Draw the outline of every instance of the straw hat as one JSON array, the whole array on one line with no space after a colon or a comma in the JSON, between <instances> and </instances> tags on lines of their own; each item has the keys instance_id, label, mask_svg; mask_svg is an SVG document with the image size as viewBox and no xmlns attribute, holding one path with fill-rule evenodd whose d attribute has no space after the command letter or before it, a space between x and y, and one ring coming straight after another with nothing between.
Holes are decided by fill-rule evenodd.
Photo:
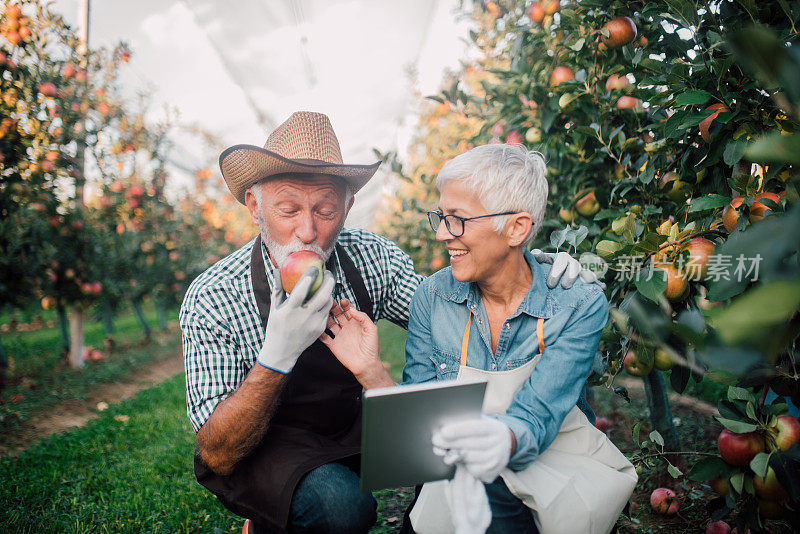
<instances>
[{"instance_id":1,"label":"straw hat","mask_svg":"<svg viewBox=\"0 0 800 534\"><path fill-rule=\"evenodd\" d=\"M245 191L260 180L274 176L288 174L315 174L328 175L344 179L349 185L354 193L366 184L376 171L381 161L368 165L343 164L340 147L328 117L320 113L302 111L294 113L269 136L263 148L252 145L235 145L222 152L219 159L221 172L231 192L238 201L244 205Z\"/></svg>"}]
</instances>

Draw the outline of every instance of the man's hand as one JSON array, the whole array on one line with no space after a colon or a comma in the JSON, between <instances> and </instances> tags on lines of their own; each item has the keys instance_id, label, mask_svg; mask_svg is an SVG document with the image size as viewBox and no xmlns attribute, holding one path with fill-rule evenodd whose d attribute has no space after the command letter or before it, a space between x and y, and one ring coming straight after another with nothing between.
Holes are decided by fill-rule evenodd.
<instances>
[{"instance_id":1,"label":"man's hand","mask_svg":"<svg viewBox=\"0 0 800 534\"><path fill-rule=\"evenodd\" d=\"M257 359L260 365L283 374L288 374L293 368L301 353L315 341L324 331L329 311L333 303L332 294L335 283L332 273L326 270L321 286L308 302L303 303L318 274L318 267L309 267L291 293L287 298L282 286L279 269L273 271L275 276L271 294L271 306L265 336L265 340Z\"/></svg>"},{"instance_id":2,"label":"man's hand","mask_svg":"<svg viewBox=\"0 0 800 534\"><path fill-rule=\"evenodd\" d=\"M432 441L434 448L434 453L444 457L444 462L450 465L461 462L473 476L486 483L492 483L507 465L512 453L512 432L506 424L496 419L489 417L479 419L446 424L433 434Z\"/></svg>"},{"instance_id":3,"label":"man's hand","mask_svg":"<svg viewBox=\"0 0 800 534\"><path fill-rule=\"evenodd\" d=\"M585 283L596 283L605 291L606 285L598 279L594 272L583 267L579 261L565 252L553 253L545 253L538 249L533 249L531 252L538 263L548 263L554 265L551 269L546 282L548 287L552 289L561 281L561 286L565 289L570 289L579 276Z\"/></svg>"},{"instance_id":4,"label":"man's hand","mask_svg":"<svg viewBox=\"0 0 800 534\"><path fill-rule=\"evenodd\" d=\"M369 389L373 387L392 386L394 382L389 376L380 360L378 331L377 327L366 314L358 310L346 299L342 299L339 305L333 303L332 316L328 317L327 326L331 333L332 337L325 333L321 334L320 339L346 368L352 373L365 389Z\"/></svg>"}]
</instances>

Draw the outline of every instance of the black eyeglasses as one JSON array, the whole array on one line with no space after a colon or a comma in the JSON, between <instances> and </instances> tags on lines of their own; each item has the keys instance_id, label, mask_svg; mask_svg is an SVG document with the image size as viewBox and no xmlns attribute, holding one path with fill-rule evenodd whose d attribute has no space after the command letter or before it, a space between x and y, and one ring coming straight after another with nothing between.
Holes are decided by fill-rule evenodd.
<instances>
[{"instance_id":1,"label":"black eyeglasses","mask_svg":"<svg viewBox=\"0 0 800 534\"><path fill-rule=\"evenodd\" d=\"M445 215L438 211L428 211L427 216L431 227L434 232L438 231L439 226L443 220L448 231L454 237L459 237L463 235L464 231L464 224L466 221L484 218L519 213L514 211L490 214L467 218L465 218L455 215Z\"/></svg>"}]
</instances>

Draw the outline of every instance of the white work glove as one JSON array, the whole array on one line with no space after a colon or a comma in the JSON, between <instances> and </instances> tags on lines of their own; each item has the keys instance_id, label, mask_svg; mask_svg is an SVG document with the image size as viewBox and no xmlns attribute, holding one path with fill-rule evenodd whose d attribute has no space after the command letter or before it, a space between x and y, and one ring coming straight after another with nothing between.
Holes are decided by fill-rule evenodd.
<instances>
[{"instance_id":1,"label":"white work glove","mask_svg":"<svg viewBox=\"0 0 800 534\"><path fill-rule=\"evenodd\" d=\"M454 478L447 483L445 491L454 527L455 534L484 534L491 523L492 514L485 488L482 482L470 474L466 467L459 463L456 467Z\"/></svg>"},{"instance_id":2,"label":"white work glove","mask_svg":"<svg viewBox=\"0 0 800 534\"><path fill-rule=\"evenodd\" d=\"M271 303L264 343L259 353L257 360L260 365L283 374L288 374L293 368L301 353L315 341L325 330L328 316L333 303L332 294L335 283L333 275L328 270L324 274L322 284L308 302L304 302L310 288L318 275L318 267L309 267L298 282L288 298L283 290L279 269L274 270L274 282L271 292Z\"/></svg>"},{"instance_id":3,"label":"white work glove","mask_svg":"<svg viewBox=\"0 0 800 534\"><path fill-rule=\"evenodd\" d=\"M553 253L545 253L538 249L532 249L532 253L537 262L542 263L547 263L553 265L546 281L547 285L550 289L554 288L561 279L561 286L565 289L570 289L579 276L585 283L596 283L605 291L606 285L598 279L594 272L583 267L580 262L565 252Z\"/></svg>"},{"instance_id":4,"label":"white work glove","mask_svg":"<svg viewBox=\"0 0 800 534\"><path fill-rule=\"evenodd\" d=\"M483 417L479 419L446 424L433 434L432 439L435 454L442 456L445 463L451 465L458 462L462 463L473 476L486 483L492 483L507 465L510 459L511 447L511 430L505 423L490 417Z\"/></svg>"}]
</instances>

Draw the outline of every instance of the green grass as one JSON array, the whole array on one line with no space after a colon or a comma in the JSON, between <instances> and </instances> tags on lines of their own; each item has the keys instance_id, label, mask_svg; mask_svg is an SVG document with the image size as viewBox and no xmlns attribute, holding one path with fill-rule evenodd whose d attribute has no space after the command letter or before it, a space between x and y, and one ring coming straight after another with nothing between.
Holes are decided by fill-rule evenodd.
<instances>
[{"instance_id":1,"label":"green grass","mask_svg":"<svg viewBox=\"0 0 800 534\"><path fill-rule=\"evenodd\" d=\"M405 350L406 330L387 321L383 320L378 323L380 346L380 355L382 360L390 365L389 373L395 381L400 382L402 378L402 372L405 362Z\"/></svg>"},{"instance_id":2,"label":"green grass","mask_svg":"<svg viewBox=\"0 0 800 534\"><path fill-rule=\"evenodd\" d=\"M179 375L103 412L98 419L79 429L48 438L14 459L0 459L0 530L19 532L212 532L216 527L230 533L241 527L241 521L222 507L210 493L196 483L193 476L194 435L186 418L184 376ZM129 415L128 422L115 421L114 415Z\"/></svg>"},{"instance_id":3,"label":"green grass","mask_svg":"<svg viewBox=\"0 0 800 534\"><path fill-rule=\"evenodd\" d=\"M118 348L106 353L105 360L87 362L82 369L70 369L62 360L60 355L61 345L57 328L43 328L36 331L4 334L3 341L13 366L8 375L8 386L0 396L0 444L12 437L11 432L26 420L52 406L59 401L84 398L90 390L100 384L118 381L125 378L141 365L180 350L180 335L175 329L163 334L156 334L150 344L143 344L143 333L131 312L117 318L115 337ZM85 328L86 337L85 344L96 347L101 346L104 335L101 324L95 321L87 321ZM155 325L155 310L148 308L147 319ZM169 319L177 318L177 311L173 310L168 315Z\"/></svg>"},{"instance_id":4,"label":"green grass","mask_svg":"<svg viewBox=\"0 0 800 534\"><path fill-rule=\"evenodd\" d=\"M242 520L228 511L206 490L195 481L193 474L194 435L186 419L184 375L180 375L110 408L85 427L50 437L15 458L0 459L0 531L29 532L234 532L241 528ZM399 526L403 511L412 496L408 489L376 491L379 518L373 533L392 532ZM403 366L405 330L386 322L380 322L381 356L391 364L390 374L398 380ZM126 423L115 420L114 415L126 415L131 418Z\"/></svg>"}]
</instances>

